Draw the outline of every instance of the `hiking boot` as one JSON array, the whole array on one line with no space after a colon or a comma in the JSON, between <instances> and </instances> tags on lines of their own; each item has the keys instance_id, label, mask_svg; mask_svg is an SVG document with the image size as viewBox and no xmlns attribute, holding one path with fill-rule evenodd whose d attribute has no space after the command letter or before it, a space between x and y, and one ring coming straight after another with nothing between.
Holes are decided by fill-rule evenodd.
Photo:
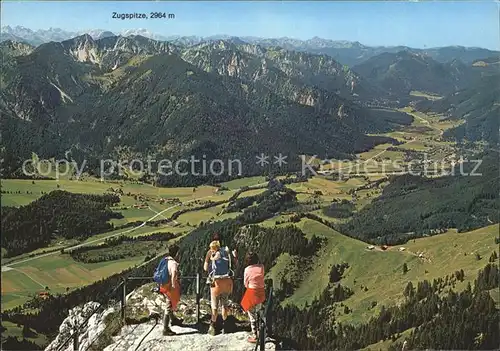
<instances>
[{"instance_id":1,"label":"hiking boot","mask_svg":"<svg viewBox=\"0 0 500 351\"><path fill-rule=\"evenodd\" d=\"M215 324L214 322L211 322L210 327L208 331L208 334L214 336L216 335Z\"/></svg>"},{"instance_id":2,"label":"hiking boot","mask_svg":"<svg viewBox=\"0 0 500 351\"><path fill-rule=\"evenodd\" d=\"M237 321L235 317L231 315L229 315L226 320L223 321L223 328L226 333L231 333L236 331L237 329L236 321L237 323Z\"/></svg>"},{"instance_id":3,"label":"hiking boot","mask_svg":"<svg viewBox=\"0 0 500 351\"><path fill-rule=\"evenodd\" d=\"M250 343L257 343L258 340L256 335L252 335L248 337L247 340Z\"/></svg>"},{"instance_id":4,"label":"hiking boot","mask_svg":"<svg viewBox=\"0 0 500 351\"><path fill-rule=\"evenodd\" d=\"M174 326L182 326L184 321L178 318L172 313L171 312L169 316L171 323L171 325Z\"/></svg>"},{"instance_id":5,"label":"hiking boot","mask_svg":"<svg viewBox=\"0 0 500 351\"><path fill-rule=\"evenodd\" d=\"M172 336L177 334L171 330L169 325L170 319L170 314L165 314L163 320L163 336Z\"/></svg>"},{"instance_id":6,"label":"hiking boot","mask_svg":"<svg viewBox=\"0 0 500 351\"><path fill-rule=\"evenodd\" d=\"M176 333L170 329L170 326L169 328L168 326L163 328L163 336L172 336L176 335Z\"/></svg>"}]
</instances>

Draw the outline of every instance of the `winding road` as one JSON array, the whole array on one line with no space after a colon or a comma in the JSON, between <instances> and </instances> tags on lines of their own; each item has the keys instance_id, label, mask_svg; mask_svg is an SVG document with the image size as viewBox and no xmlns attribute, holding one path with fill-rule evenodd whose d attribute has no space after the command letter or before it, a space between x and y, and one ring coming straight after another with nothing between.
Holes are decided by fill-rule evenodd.
<instances>
[{"instance_id":1,"label":"winding road","mask_svg":"<svg viewBox=\"0 0 500 351\"><path fill-rule=\"evenodd\" d=\"M208 198L214 195L209 195L203 197L197 198L178 204L169 207L159 212L156 212L156 214L146 220L141 224L137 226L121 232L89 241L69 247L65 247L64 249L73 249L103 241L110 238L130 233L144 226L149 222L155 219L161 215L163 218L163 213L182 205ZM15 269L12 266L32 261L41 258L57 254L61 251L58 250L47 253L42 254L6 264L1 266L1 271L4 272ZM252 190L253 188L265 185L267 182L261 183L249 187L248 190ZM237 191L241 189L236 189L233 191Z\"/></svg>"},{"instance_id":2,"label":"winding road","mask_svg":"<svg viewBox=\"0 0 500 351\"><path fill-rule=\"evenodd\" d=\"M127 234L140 228L146 225L148 222L153 220L160 216L164 213L168 211L181 205L200 200L206 198L213 196L211 195L200 198L196 198L180 204L174 205L163 210L157 213L139 225L130 229L117 233L104 237L89 241L84 243L69 247L63 249L73 249L92 244L103 241L110 238L121 235ZM3 272L13 269L12 266L49 256L57 254L61 251L58 250L25 259L10 263L6 265L2 265L1 270Z\"/></svg>"}]
</instances>

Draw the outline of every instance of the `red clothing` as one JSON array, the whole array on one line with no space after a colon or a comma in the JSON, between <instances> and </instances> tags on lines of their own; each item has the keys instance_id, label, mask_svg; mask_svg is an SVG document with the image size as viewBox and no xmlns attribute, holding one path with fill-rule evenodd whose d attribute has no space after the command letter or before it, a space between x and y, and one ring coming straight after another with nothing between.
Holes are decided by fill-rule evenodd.
<instances>
[{"instance_id":1,"label":"red clothing","mask_svg":"<svg viewBox=\"0 0 500 351\"><path fill-rule=\"evenodd\" d=\"M172 305L172 309L175 310L180 299L181 293L181 288L180 283L178 277L179 277L178 272L178 263L171 257L169 256L167 257L168 261L167 266L170 278L168 283L164 285L160 286L160 293L166 295L170 301ZM174 284L171 283L174 282Z\"/></svg>"},{"instance_id":2,"label":"red clothing","mask_svg":"<svg viewBox=\"0 0 500 351\"><path fill-rule=\"evenodd\" d=\"M244 271L244 284L247 289L245 292L241 302L241 307L242 305L244 312L248 311L255 306L265 301L265 290L264 275L265 277L264 266L261 264L257 264L255 265L251 265L246 267Z\"/></svg>"},{"instance_id":3,"label":"red clothing","mask_svg":"<svg viewBox=\"0 0 500 351\"><path fill-rule=\"evenodd\" d=\"M161 293L167 296L170 301L172 306L172 310L174 310L175 311L180 300L181 292L181 288L179 283L178 282L174 288L172 288L171 282L170 282L165 285L160 286L160 293Z\"/></svg>"},{"instance_id":4,"label":"red clothing","mask_svg":"<svg viewBox=\"0 0 500 351\"><path fill-rule=\"evenodd\" d=\"M263 288L256 289L248 288L245 292L241 302L241 306L246 313L248 311L255 306L265 301L265 289Z\"/></svg>"}]
</instances>

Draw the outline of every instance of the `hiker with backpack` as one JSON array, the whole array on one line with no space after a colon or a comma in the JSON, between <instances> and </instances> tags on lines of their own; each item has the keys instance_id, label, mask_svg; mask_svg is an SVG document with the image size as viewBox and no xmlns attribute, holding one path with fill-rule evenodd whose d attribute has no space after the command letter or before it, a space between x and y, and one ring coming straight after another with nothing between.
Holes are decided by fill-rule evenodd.
<instances>
[{"instance_id":1,"label":"hiker with backpack","mask_svg":"<svg viewBox=\"0 0 500 351\"><path fill-rule=\"evenodd\" d=\"M173 311L175 311L180 300L181 292L181 288L179 278L178 264L179 258L179 248L176 244L169 246L168 255L161 260L154 274L154 280L160 287L159 292L164 295L166 301L166 305L163 320L163 335L166 336L176 335L175 331L172 331L169 324L176 325L182 325L182 322L174 315Z\"/></svg>"},{"instance_id":2,"label":"hiker with backpack","mask_svg":"<svg viewBox=\"0 0 500 351\"><path fill-rule=\"evenodd\" d=\"M247 312L250 320L252 335L247 340L248 342L255 343L257 342L258 334L257 328L258 312L262 309L262 305L265 300L265 286L264 279L265 275L264 266L259 263L259 259L257 254L253 252L248 252L245 258L245 263L246 267L244 270L244 285L246 289L241 302L241 305L244 311Z\"/></svg>"},{"instance_id":3,"label":"hiker with backpack","mask_svg":"<svg viewBox=\"0 0 500 351\"><path fill-rule=\"evenodd\" d=\"M206 284L210 284L211 304L212 314L210 326L208 333L215 336L215 327L218 315L218 308L222 307L222 316L223 322L222 333L225 333L226 320L230 312L229 303L229 298L233 290L233 280L232 261L236 259L236 251L233 249L232 256L228 246L221 248L219 235L215 234L214 239L210 244L210 248L207 253L204 263L204 270L210 273Z\"/></svg>"}]
</instances>

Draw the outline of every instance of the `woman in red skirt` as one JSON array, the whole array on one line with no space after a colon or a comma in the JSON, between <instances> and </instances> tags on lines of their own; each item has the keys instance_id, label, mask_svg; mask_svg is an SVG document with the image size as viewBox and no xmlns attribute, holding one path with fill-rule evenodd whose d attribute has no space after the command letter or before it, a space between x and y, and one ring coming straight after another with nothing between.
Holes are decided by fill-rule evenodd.
<instances>
[{"instance_id":1,"label":"woman in red skirt","mask_svg":"<svg viewBox=\"0 0 500 351\"><path fill-rule=\"evenodd\" d=\"M265 274L263 265L259 263L259 259L256 253L250 252L246 255L245 264L246 262L246 267L244 271L244 285L246 290L242 299L241 304L244 311L248 313L252 331L252 335L248 338L248 342L257 343L257 325L258 311L262 308L262 304L265 300L265 289L264 278Z\"/></svg>"}]
</instances>

